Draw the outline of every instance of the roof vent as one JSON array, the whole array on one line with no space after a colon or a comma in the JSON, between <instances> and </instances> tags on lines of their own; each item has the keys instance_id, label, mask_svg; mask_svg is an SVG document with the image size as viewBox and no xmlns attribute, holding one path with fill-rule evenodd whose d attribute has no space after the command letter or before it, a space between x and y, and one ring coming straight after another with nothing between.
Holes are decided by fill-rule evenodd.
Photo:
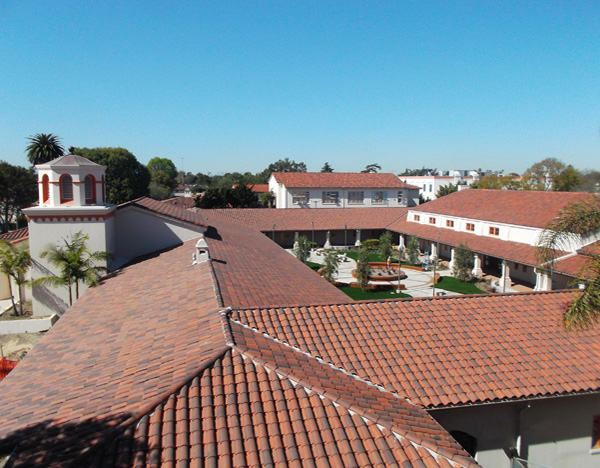
<instances>
[{"instance_id":1,"label":"roof vent","mask_svg":"<svg viewBox=\"0 0 600 468\"><path fill-rule=\"evenodd\" d=\"M209 247L203 234L201 236L196 244L195 248L196 250L192 257L193 262L191 263L194 265L200 263L206 262L206 261L210 260L210 256Z\"/></svg>"}]
</instances>

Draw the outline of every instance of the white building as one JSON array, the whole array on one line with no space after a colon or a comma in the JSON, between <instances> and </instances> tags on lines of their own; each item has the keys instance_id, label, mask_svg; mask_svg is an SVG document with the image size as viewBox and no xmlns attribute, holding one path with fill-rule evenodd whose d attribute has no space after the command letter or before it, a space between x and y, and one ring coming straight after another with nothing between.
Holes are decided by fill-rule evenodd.
<instances>
[{"instance_id":1,"label":"white building","mask_svg":"<svg viewBox=\"0 0 600 468\"><path fill-rule=\"evenodd\" d=\"M458 190L463 190L469 188L472 184L480 179L483 175L476 171L454 170L442 173L431 174L420 176L398 176L403 182L419 187L419 193L426 200L435 200L437 192L441 187L449 185L458 185Z\"/></svg>"},{"instance_id":2,"label":"white building","mask_svg":"<svg viewBox=\"0 0 600 468\"><path fill-rule=\"evenodd\" d=\"M275 194L276 200L276 208L333 208L408 207L418 205L418 188L401 181L398 177L390 173L313 173L285 172L272 174L269 181L269 190Z\"/></svg>"}]
</instances>

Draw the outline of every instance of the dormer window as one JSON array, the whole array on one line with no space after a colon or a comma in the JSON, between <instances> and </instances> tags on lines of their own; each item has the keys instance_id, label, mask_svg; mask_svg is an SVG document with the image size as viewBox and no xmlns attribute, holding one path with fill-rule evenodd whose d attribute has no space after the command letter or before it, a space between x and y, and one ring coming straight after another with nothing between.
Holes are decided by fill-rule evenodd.
<instances>
[{"instance_id":1,"label":"dormer window","mask_svg":"<svg viewBox=\"0 0 600 468\"><path fill-rule=\"evenodd\" d=\"M95 184L95 180L93 176L89 175L85 177L85 198L86 204L96 204Z\"/></svg>"},{"instance_id":2,"label":"dormer window","mask_svg":"<svg viewBox=\"0 0 600 468\"><path fill-rule=\"evenodd\" d=\"M60 193L61 203L67 203L73 201L73 183L71 175L63 175L60 179Z\"/></svg>"}]
</instances>

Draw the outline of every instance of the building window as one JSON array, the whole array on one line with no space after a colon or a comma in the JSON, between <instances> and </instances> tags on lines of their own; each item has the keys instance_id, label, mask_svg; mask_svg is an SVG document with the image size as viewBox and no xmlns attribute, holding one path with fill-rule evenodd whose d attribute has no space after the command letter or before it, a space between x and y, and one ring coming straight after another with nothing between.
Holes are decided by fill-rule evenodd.
<instances>
[{"instance_id":1,"label":"building window","mask_svg":"<svg viewBox=\"0 0 600 468\"><path fill-rule=\"evenodd\" d=\"M522 266L522 271L525 272L527 272L527 266L525 265Z\"/></svg>"},{"instance_id":2,"label":"building window","mask_svg":"<svg viewBox=\"0 0 600 468\"><path fill-rule=\"evenodd\" d=\"M446 220L446 226L452 228L454 227L454 221L452 220Z\"/></svg>"},{"instance_id":3,"label":"building window","mask_svg":"<svg viewBox=\"0 0 600 468\"><path fill-rule=\"evenodd\" d=\"M293 192L292 195L292 200L293 204L305 204L309 203L310 197L309 192Z\"/></svg>"},{"instance_id":4,"label":"building window","mask_svg":"<svg viewBox=\"0 0 600 468\"><path fill-rule=\"evenodd\" d=\"M431 183L429 186L429 192L432 192L433 190L433 186Z\"/></svg>"},{"instance_id":5,"label":"building window","mask_svg":"<svg viewBox=\"0 0 600 468\"><path fill-rule=\"evenodd\" d=\"M89 175L85 177L85 196L86 204L96 204L95 185L95 180L93 176Z\"/></svg>"},{"instance_id":6,"label":"building window","mask_svg":"<svg viewBox=\"0 0 600 468\"><path fill-rule=\"evenodd\" d=\"M364 202L364 191L349 191L348 194L348 203L351 204L363 204Z\"/></svg>"},{"instance_id":7,"label":"building window","mask_svg":"<svg viewBox=\"0 0 600 468\"><path fill-rule=\"evenodd\" d=\"M423 192L427 191L426 190L426 184L423 184Z\"/></svg>"},{"instance_id":8,"label":"building window","mask_svg":"<svg viewBox=\"0 0 600 468\"><path fill-rule=\"evenodd\" d=\"M42 195L43 203L47 203L49 200L49 178L47 174L45 174L42 178Z\"/></svg>"},{"instance_id":9,"label":"building window","mask_svg":"<svg viewBox=\"0 0 600 468\"><path fill-rule=\"evenodd\" d=\"M68 202L73 201L73 183L71 175L63 175L60 179L60 192L61 203L65 203Z\"/></svg>"},{"instance_id":10,"label":"building window","mask_svg":"<svg viewBox=\"0 0 600 468\"><path fill-rule=\"evenodd\" d=\"M495 227L489 227L489 234L491 235L498 236L499 234L499 228Z\"/></svg>"},{"instance_id":11,"label":"building window","mask_svg":"<svg viewBox=\"0 0 600 468\"><path fill-rule=\"evenodd\" d=\"M466 223L466 230L469 231L474 232L475 229L475 225L472 223Z\"/></svg>"},{"instance_id":12,"label":"building window","mask_svg":"<svg viewBox=\"0 0 600 468\"><path fill-rule=\"evenodd\" d=\"M403 193L402 191L398 191L398 197L397 195L398 204L401 204L403 201Z\"/></svg>"},{"instance_id":13,"label":"building window","mask_svg":"<svg viewBox=\"0 0 600 468\"><path fill-rule=\"evenodd\" d=\"M337 204L339 199L339 192L337 191L323 191L322 194L322 203L325 204Z\"/></svg>"},{"instance_id":14,"label":"building window","mask_svg":"<svg viewBox=\"0 0 600 468\"><path fill-rule=\"evenodd\" d=\"M420 215L415 214L414 217L414 221L420 221Z\"/></svg>"},{"instance_id":15,"label":"building window","mask_svg":"<svg viewBox=\"0 0 600 468\"><path fill-rule=\"evenodd\" d=\"M429 224L436 224L436 218L434 217L429 217Z\"/></svg>"},{"instance_id":16,"label":"building window","mask_svg":"<svg viewBox=\"0 0 600 468\"><path fill-rule=\"evenodd\" d=\"M371 203L374 204L384 204L387 200L387 192L385 191L374 191L372 192Z\"/></svg>"}]
</instances>

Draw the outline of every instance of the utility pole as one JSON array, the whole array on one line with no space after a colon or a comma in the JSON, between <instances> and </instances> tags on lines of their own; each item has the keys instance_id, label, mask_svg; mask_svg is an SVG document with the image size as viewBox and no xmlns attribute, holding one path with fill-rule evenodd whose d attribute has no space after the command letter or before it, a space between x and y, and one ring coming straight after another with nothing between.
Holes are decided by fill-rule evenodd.
<instances>
[{"instance_id":1,"label":"utility pole","mask_svg":"<svg viewBox=\"0 0 600 468\"><path fill-rule=\"evenodd\" d=\"M436 256L433 260L433 292L432 296L435 297L436 281L436 269L439 256L439 242L441 233L438 232L437 238L436 251Z\"/></svg>"}]
</instances>

